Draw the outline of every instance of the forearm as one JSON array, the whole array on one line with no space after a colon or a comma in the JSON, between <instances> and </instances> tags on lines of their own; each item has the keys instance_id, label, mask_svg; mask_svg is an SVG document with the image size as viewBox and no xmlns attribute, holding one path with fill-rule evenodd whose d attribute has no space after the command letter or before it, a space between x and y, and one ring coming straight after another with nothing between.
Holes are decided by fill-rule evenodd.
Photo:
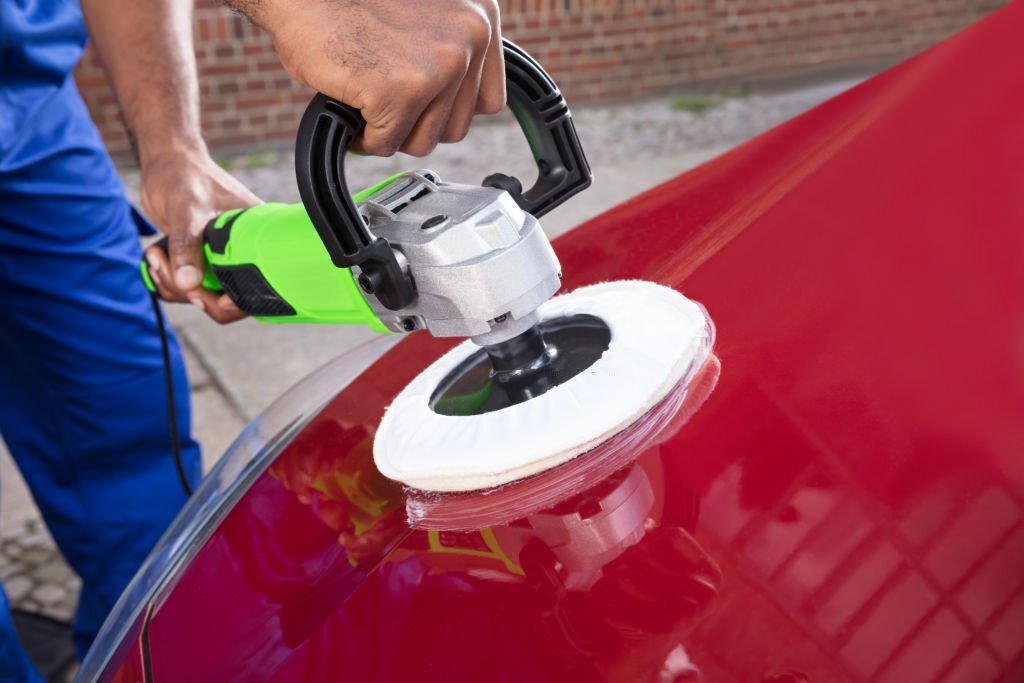
<instances>
[{"instance_id":1,"label":"forearm","mask_svg":"<svg viewBox=\"0 0 1024 683\"><path fill-rule=\"evenodd\" d=\"M204 150L199 119L197 76L192 36L192 0L80 0L93 44L111 81L126 124L132 137L140 163L167 153Z\"/></svg>"}]
</instances>

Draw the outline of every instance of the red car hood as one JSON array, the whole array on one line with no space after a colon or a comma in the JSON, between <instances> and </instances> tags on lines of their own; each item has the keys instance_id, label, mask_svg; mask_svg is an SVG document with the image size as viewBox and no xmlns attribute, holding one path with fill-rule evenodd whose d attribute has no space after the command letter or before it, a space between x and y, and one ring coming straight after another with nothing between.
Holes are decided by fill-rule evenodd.
<instances>
[{"instance_id":1,"label":"red car hood","mask_svg":"<svg viewBox=\"0 0 1024 683\"><path fill-rule=\"evenodd\" d=\"M144 632L152 681L563 681L618 680L975 682L1024 678L1024 132L1023 3L1015 3L925 54L576 229L556 242L568 289L603 280L637 278L668 284L705 305L717 327L718 385L687 423L638 455L636 464L544 515L460 533L412 530L405 521L403 492L375 472L370 453L375 426L393 396L448 345L419 335L400 344L321 410L245 494L157 607Z\"/></svg>"}]
</instances>

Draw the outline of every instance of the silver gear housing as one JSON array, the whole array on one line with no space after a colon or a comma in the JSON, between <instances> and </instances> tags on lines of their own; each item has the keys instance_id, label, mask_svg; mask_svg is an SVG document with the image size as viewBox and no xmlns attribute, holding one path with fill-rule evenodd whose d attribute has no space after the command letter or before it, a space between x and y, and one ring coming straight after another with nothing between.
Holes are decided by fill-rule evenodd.
<instances>
[{"instance_id":1,"label":"silver gear housing","mask_svg":"<svg viewBox=\"0 0 1024 683\"><path fill-rule=\"evenodd\" d=\"M403 174L358 205L371 234L387 240L414 281L418 295L410 305L395 312L386 308L369 292L363 293L383 324L398 332L425 329L436 337L469 337L478 345L493 345L517 336L538 322L536 310L560 289L560 265L552 247L536 218L522 210L507 191L494 188L443 183L437 174L427 169ZM359 267L353 269L358 280Z\"/></svg>"}]
</instances>

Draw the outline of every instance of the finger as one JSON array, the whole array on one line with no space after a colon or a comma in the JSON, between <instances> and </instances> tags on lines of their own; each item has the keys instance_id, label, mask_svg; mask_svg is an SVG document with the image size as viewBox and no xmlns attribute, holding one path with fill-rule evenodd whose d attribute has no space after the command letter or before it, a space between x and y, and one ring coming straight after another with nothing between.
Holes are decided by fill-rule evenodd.
<instances>
[{"instance_id":1,"label":"finger","mask_svg":"<svg viewBox=\"0 0 1024 683\"><path fill-rule=\"evenodd\" d=\"M477 113L484 114L495 114L502 110L506 102L506 82L503 46L499 19L495 17L492 21L492 34L491 39L484 62L480 87L478 92Z\"/></svg>"},{"instance_id":2,"label":"finger","mask_svg":"<svg viewBox=\"0 0 1024 683\"><path fill-rule=\"evenodd\" d=\"M188 303L188 299L167 287L165 283L161 280L159 275L153 274L151 277L155 285L160 298L166 302L181 303Z\"/></svg>"},{"instance_id":3,"label":"finger","mask_svg":"<svg viewBox=\"0 0 1024 683\"><path fill-rule=\"evenodd\" d=\"M179 231L169 235L169 252L174 284L180 290L188 292L199 288L203 280L204 262L202 250L201 230L193 229L198 221L192 221L192 225L187 230Z\"/></svg>"},{"instance_id":4,"label":"finger","mask_svg":"<svg viewBox=\"0 0 1024 683\"><path fill-rule=\"evenodd\" d=\"M448 124L461 83L457 82L437 98L423 113L400 149L404 152L413 156L422 157L431 153L439 142Z\"/></svg>"},{"instance_id":5,"label":"finger","mask_svg":"<svg viewBox=\"0 0 1024 683\"><path fill-rule=\"evenodd\" d=\"M389 157L398 151L414 126L420 112L412 113L407 112L396 122L377 125L372 125L368 123L360 137L353 141L350 149L360 154L385 157Z\"/></svg>"},{"instance_id":6,"label":"finger","mask_svg":"<svg viewBox=\"0 0 1024 683\"><path fill-rule=\"evenodd\" d=\"M400 149L427 107L432 102L434 93L429 97L410 98L400 105L389 102L378 104L373 103L360 109L366 123L363 134L352 143L351 149L357 153L387 157L392 155Z\"/></svg>"},{"instance_id":7,"label":"finger","mask_svg":"<svg viewBox=\"0 0 1024 683\"><path fill-rule=\"evenodd\" d=\"M183 292L173 285L173 279L169 275L171 271L170 263L167 253L159 247L151 246L145 252L145 256L148 266L150 277L156 287L161 298L169 302L188 302Z\"/></svg>"},{"instance_id":8,"label":"finger","mask_svg":"<svg viewBox=\"0 0 1024 683\"><path fill-rule=\"evenodd\" d=\"M151 278L157 290L159 297L166 302L183 303L187 303L187 299L168 288L165 283L161 280L159 275L155 274L151 274Z\"/></svg>"},{"instance_id":9,"label":"finger","mask_svg":"<svg viewBox=\"0 0 1024 683\"><path fill-rule=\"evenodd\" d=\"M199 289L188 292L188 300L202 310L212 319L219 323L224 324L239 320L246 317L228 297L199 287Z\"/></svg>"},{"instance_id":10,"label":"finger","mask_svg":"<svg viewBox=\"0 0 1024 683\"><path fill-rule=\"evenodd\" d=\"M484 61L487 53L484 51L475 56L458 90L440 141L447 143L458 142L465 138L470 128L473 118L477 112L477 105L479 97L479 91L483 75Z\"/></svg>"},{"instance_id":11,"label":"finger","mask_svg":"<svg viewBox=\"0 0 1024 683\"><path fill-rule=\"evenodd\" d=\"M220 322L225 323L237 321L247 317L247 314L240 310L234 302L226 295L220 295L216 302L216 310L219 310L221 314Z\"/></svg>"}]
</instances>

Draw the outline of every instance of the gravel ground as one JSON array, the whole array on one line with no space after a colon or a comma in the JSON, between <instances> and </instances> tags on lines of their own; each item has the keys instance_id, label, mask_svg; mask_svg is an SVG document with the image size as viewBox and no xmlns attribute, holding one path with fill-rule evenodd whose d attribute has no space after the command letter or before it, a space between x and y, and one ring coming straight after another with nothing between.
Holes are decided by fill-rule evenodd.
<instances>
[{"instance_id":1,"label":"gravel ground","mask_svg":"<svg viewBox=\"0 0 1024 683\"><path fill-rule=\"evenodd\" d=\"M40 519L34 519L4 535L0 542L0 579L12 605L21 610L40 614L63 621L69 620L74 610L80 583L58 552L54 543Z\"/></svg>"}]
</instances>

